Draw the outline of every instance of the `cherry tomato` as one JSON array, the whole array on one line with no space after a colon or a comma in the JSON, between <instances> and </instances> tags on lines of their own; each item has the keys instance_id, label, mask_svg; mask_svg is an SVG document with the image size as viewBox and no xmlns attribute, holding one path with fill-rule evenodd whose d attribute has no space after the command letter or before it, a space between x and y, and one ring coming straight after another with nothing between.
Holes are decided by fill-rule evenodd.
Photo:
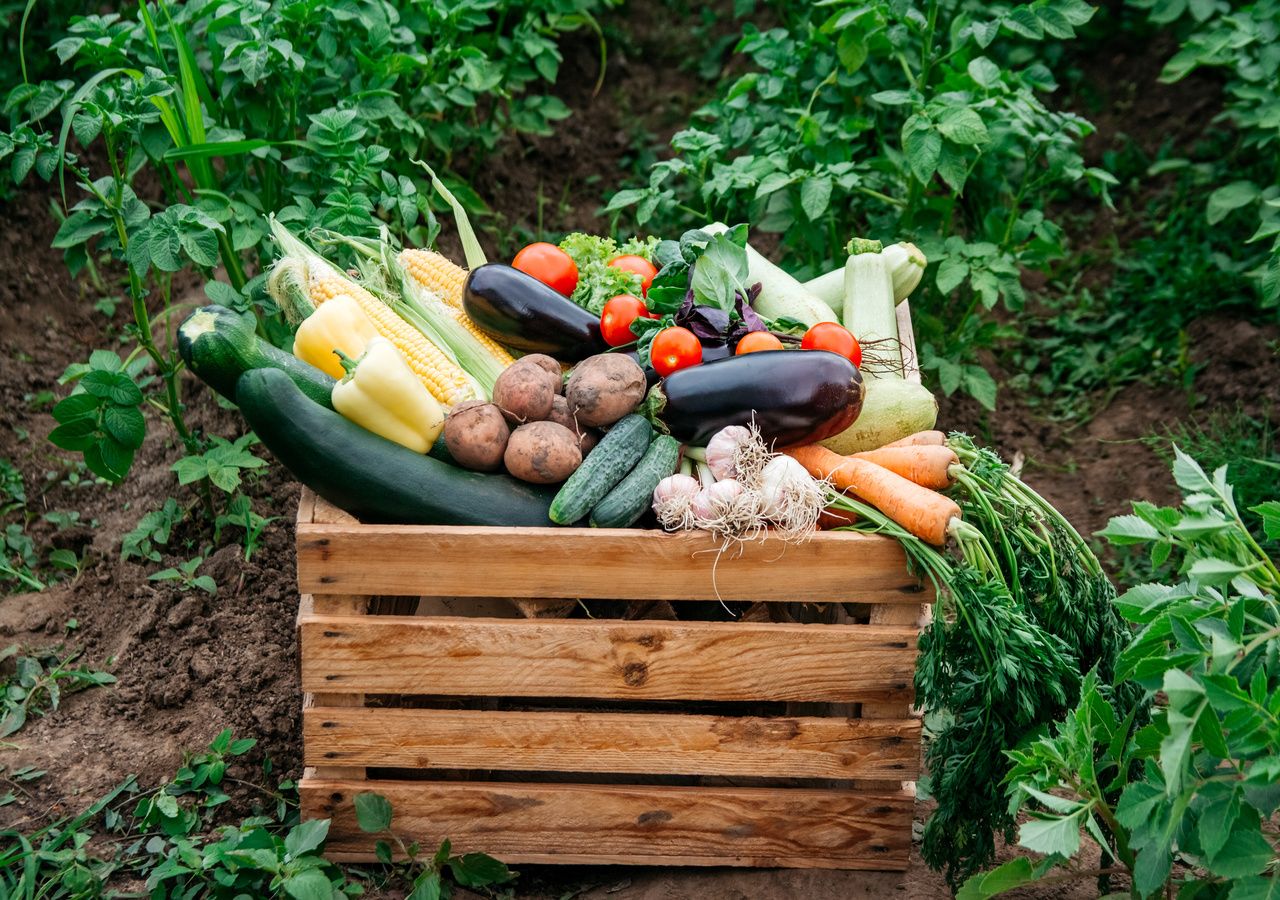
<instances>
[{"instance_id":1,"label":"cherry tomato","mask_svg":"<svg viewBox=\"0 0 1280 900\"><path fill-rule=\"evenodd\" d=\"M650 262L639 256L633 255L622 255L608 262L608 266L637 274L641 277L641 294L646 296L653 279L657 273L657 269Z\"/></svg>"},{"instance_id":2,"label":"cherry tomato","mask_svg":"<svg viewBox=\"0 0 1280 900\"><path fill-rule=\"evenodd\" d=\"M811 327L802 338L801 349L814 349L830 351L850 359L856 367L861 365L862 353L859 342L847 329L835 322L822 322Z\"/></svg>"},{"instance_id":3,"label":"cherry tomato","mask_svg":"<svg viewBox=\"0 0 1280 900\"><path fill-rule=\"evenodd\" d=\"M579 275L576 265L571 257L557 246L546 242L538 242L526 246L517 253L512 262L513 267L534 277L566 296L571 295L577 286Z\"/></svg>"},{"instance_id":4,"label":"cherry tomato","mask_svg":"<svg viewBox=\"0 0 1280 900\"><path fill-rule=\"evenodd\" d=\"M756 331L747 334L739 340L734 355L741 355L754 352L770 350L778 350L783 349L783 344L775 335L766 331Z\"/></svg>"},{"instance_id":5,"label":"cherry tomato","mask_svg":"<svg viewBox=\"0 0 1280 900\"><path fill-rule=\"evenodd\" d=\"M651 362L653 367L660 375L666 376L677 370L699 364L702 359L702 346L697 336L684 327L670 327L662 330L655 336L651 348Z\"/></svg>"},{"instance_id":6,"label":"cherry tomato","mask_svg":"<svg viewBox=\"0 0 1280 900\"><path fill-rule=\"evenodd\" d=\"M601 319L601 331L603 339L611 346L620 346L636 340L630 326L635 319L648 316L648 310L643 301L633 295L623 294L611 298L603 307Z\"/></svg>"}]
</instances>

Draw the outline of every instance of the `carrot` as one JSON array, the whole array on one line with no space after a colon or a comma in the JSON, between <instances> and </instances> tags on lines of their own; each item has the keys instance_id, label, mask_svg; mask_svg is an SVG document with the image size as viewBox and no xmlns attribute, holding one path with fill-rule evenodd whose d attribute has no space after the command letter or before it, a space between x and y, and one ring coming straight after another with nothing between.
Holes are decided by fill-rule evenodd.
<instances>
[{"instance_id":1,"label":"carrot","mask_svg":"<svg viewBox=\"0 0 1280 900\"><path fill-rule=\"evenodd\" d=\"M872 462L854 457L843 457L819 445L809 445L782 451L802 464L813 477L829 479L837 489L851 492L875 507L912 534L929 543L939 546L945 544L951 522L961 517L961 510L955 502Z\"/></svg>"},{"instance_id":2,"label":"carrot","mask_svg":"<svg viewBox=\"0 0 1280 900\"><path fill-rule=\"evenodd\" d=\"M935 430L917 432L895 441L885 444L882 448L890 448L927 445L944 446L947 441L945 433Z\"/></svg>"},{"instance_id":3,"label":"carrot","mask_svg":"<svg viewBox=\"0 0 1280 900\"><path fill-rule=\"evenodd\" d=\"M879 465L921 486L935 490L941 490L951 486L954 481L949 471L950 467L959 463L958 455L948 447L931 445L914 445L910 446L890 446L875 450L852 454L856 457Z\"/></svg>"}]
</instances>

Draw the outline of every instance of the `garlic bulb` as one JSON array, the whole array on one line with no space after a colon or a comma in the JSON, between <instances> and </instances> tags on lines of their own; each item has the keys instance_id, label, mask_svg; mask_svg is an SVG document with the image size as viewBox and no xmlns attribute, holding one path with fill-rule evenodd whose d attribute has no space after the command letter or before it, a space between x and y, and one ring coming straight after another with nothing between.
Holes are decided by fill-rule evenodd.
<instances>
[{"instance_id":1,"label":"garlic bulb","mask_svg":"<svg viewBox=\"0 0 1280 900\"><path fill-rule=\"evenodd\" d=\"M708 442L705 452L706 462L717 480L736 478L738 474L737 464L740 447L751 439L752 435L749 429L743 426L727 426L716 433Z\"/></svg>"},{"instance_id":2,"label":"garlic bulb","mask_svg":"<svg viewBox=\"0 0 1280 900\"><path fill-rule=\"evenodd\" d=\"M786 536L797 536L814 530L819 516L826 505L826 496L822 483L812 478L801 464L789 456L781 455L771 459L763 469L759 489L761 514L770 521Z\"/></svg>"},{"instance_id":3,"label":"garlic bulb","mask_svg":"<svg viewBox=\"0 0 1280 900\"><path fill-rule=\"evenodd\" d=\"M691 511L698 522L709 522L720 518L734 506L743 493L743 486L733 478L726 478L700 490L691 502Z\"/></svg>"},{"instance_id":4,"label":"garlic bulb","mask_svg":"<svg viewBox=\"0 0 1280 900\"><path fill-rule=\"evenodd\" d=\"M654 489L652 506L661 525L667 530L679 530L692 527L693 517L690 507L693 500L702 488L698 480L688 474L673 474L662 479Z\"/></svg>"}]
</instances>

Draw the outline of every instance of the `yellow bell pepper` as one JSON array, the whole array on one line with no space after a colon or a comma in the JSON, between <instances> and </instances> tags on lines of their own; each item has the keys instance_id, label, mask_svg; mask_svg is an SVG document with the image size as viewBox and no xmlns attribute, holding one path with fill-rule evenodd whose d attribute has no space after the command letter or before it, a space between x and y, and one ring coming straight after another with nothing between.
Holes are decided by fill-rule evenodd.
<instances>
[{"instance_id":1,"label":"yellow bell pepper","mask_svg":"<svg viewBox=\"0 0 1280 900\"><path fill-rule=\"evenodd\" d=\"M368 342L366 352L354 362L344 355L340 360L348 372L332 390L333 408L346 418L372 432L420 453L426 453L442 432L445 416L440 405L422 383L393 344L381 337L375 337Z\"/></svg>"},{"instance_id":2,"label":"yellow bell pepper","mask_svg":"<svg viewBox=\"0 0 1280 900\"><path fill-rule=\"evenodd\" d=\"M378 336L377 328L355 299L345 295L332 298L316 308L297 328L293 349L294 356L336 378L343 378L345 371L335 350L353 359L360 357L364 352L369 341Z\"/></svg>"}]
</instances>

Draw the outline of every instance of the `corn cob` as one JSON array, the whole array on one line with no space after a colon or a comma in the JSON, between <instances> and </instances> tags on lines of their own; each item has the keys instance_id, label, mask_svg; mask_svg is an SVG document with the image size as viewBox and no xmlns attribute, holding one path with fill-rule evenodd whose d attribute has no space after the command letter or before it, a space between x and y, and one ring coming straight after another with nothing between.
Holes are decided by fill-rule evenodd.
<instances>
[{"instance_id":1,"label":"corn cob","mask_svg":"<svg viewBox=\"0 0 1280 900\"><path fill-rule=\"evenodd\" d=\"M452 307L462 309L463 286L467 275L466 270L437 252L426 249L405 249L398 255L398 260L407 273L423 287L434 293Z\"/></svg>"},{"instance_id":2,"label":"corn cob","mask_svg":"<svg viewBox=\"0 0 1280 900\"><path fill-rule=\"evenodd\" d=\"M468 400L485 398L475 381L451 358L416 328L369 291L337 270L271 217L271 229L284 254L269 279L269 291L296 325L315 307L334 297L346 295L354 299L373 323L379 334L392 342L400 351L414 372L437 400L449 406Z\"/></svg>"},{"instance_id":3,"label":"corn cob","mask_svg":"<svg viewBox=\"0 0 1280 900\"><path fill-rule=\"evenodd\" d=\"M462 306L462 294L467 272L444 256L431 250L419 249L406 249L399 254L398 261L408 275L421 287L443 300L448 306L451 317L465 328L495 359L504 368L514 363L514 358L509 352L480 329L466 314Z\"/></svg>"}]
</instances>

